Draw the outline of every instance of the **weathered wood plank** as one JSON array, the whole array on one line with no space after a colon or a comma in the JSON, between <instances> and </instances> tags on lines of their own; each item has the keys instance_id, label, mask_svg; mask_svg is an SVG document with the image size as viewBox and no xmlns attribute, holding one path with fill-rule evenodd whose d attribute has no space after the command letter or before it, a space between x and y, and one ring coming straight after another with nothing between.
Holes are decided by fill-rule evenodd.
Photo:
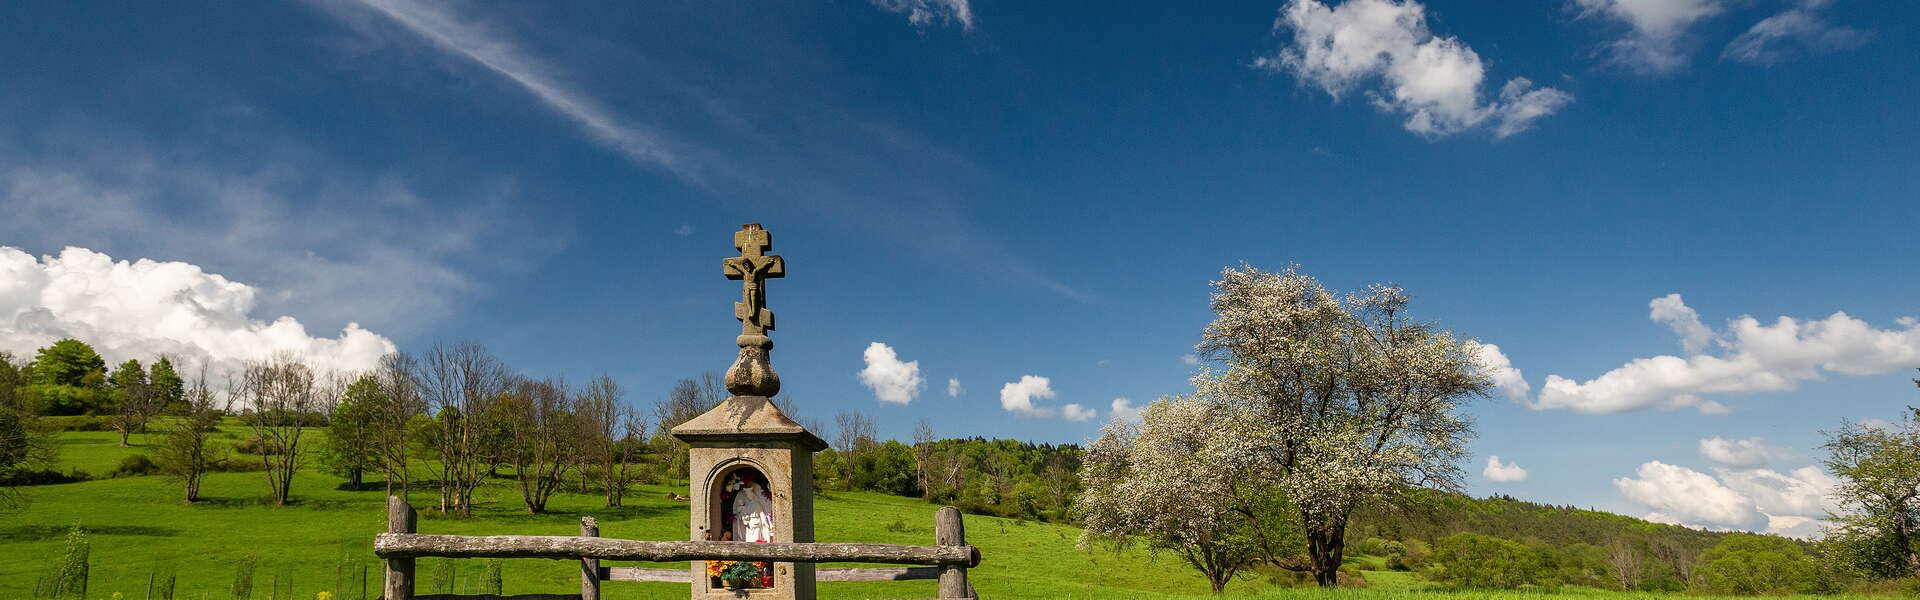
<instances>
[{"instance_id":1,"label":"weathered wood plank","mask_svg":"<svg viewBox=\"0 0 1920 600\"><path fill-rule=\"evenodd\" d=\"M973 566L978 564L980 555L977 548L965 545L945 546L925 546L855 543L769 543L702 541L646 541L566 536L472 536L384 533L375 538L375 554L383 558L407 557L595 559L654 562L669 562L699 560L756 560L780 562L842 562L896 564Z\"/></svg>"},{"instance_id":2,"label":"weathered wood plank","mask_svg":"<svg viewBox=\"0 0 1920 600\"><path fill-rule=\"evenodd\" d=\"M599 560L594 558L581 558L581 600L601 600L600 589L600 579L601 571ZM581 537L590 538L595 538L599 536L599 529L596 518L584 515L581 519Z\"/></svg>"},{"instance_id":3,"label":"weathered wood plank","mask_svg":"<svg viewBox=\"0 0 1920 600\"><path fill-rule=\"evenodd\" d=\"M907 568L828 568L816 570L816 581L825 582L846 582L924 580L937 579L940 573L940 567L909 567Z\"/></svg>"},{"instance_id":4,"label":"weathered wood plank","mask_svg":"<svg viewBox=\"0 0 1920 600\"><path fill-rule=\"evenodd\" d=\"M690 570L685 568L679 569L658 569L631 567L603 567L603 579L610 581L645 582L659 582L688 584L692 583Z\"/></svg>"}]
</instances>

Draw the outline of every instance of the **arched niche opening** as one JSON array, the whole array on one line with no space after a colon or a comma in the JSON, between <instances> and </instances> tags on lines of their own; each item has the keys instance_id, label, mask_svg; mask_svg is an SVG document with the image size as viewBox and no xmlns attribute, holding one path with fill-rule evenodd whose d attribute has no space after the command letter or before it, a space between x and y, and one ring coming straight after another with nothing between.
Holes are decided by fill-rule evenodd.
<instances>
[{"instance_id":1,"label":"arched niche opening","mask_svg":"<svg viewBox=\"0 0 1920 600\"><path fill-rule=\"evenodd\" d=\"M742 461L722 468L711 478L707 498L711 498L709 529L709 539L716 541L771 542L777 539L776 511L770 481L766 474L752 463ZM741 586L748 589L765 589L774 587L776 579L770 562L755 563L762 576ZM715 571L726 568L716 566L709 569L710 588L719 588L725 585L720 574Z\"/></svg>"}]
</instances>

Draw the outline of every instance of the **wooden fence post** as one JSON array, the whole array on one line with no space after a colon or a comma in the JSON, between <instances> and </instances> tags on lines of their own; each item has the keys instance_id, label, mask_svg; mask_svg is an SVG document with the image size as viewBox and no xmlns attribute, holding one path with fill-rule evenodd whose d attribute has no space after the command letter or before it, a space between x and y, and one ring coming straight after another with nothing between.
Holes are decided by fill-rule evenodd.
<instances>
[{"instance_id":1,"label":"wooden fence post","mask_svg":"<svg viewBox=\"0 0 1920 600\"><path fill-rule=\"evenodd\" d=\"M936 513L935 534L937 546L966 546L963 523L960 511L952 506L940 508ZM973 598L967 575L967 565L946 564L941 566L938 582L939 599L958 599Z\"/></svg>"},{"instance_id":2,"label":"wooden fence post","mask_svg":"<svg viewBox=\"0 0 1920 600\"><path fill-rule=\"evenodd\" d=\"M383 598L387 600L412 600L414 593L415 559L410 557L405 558L387 558L385 584ZM412 534L416 532L416 512L401 496L388 496L388 533Z\"/></svg>"},{"instance_id":3,"label":"wooden fence post","mask_svg":"<svg viewBox=\"0 0 1920 600\"><path fill-rule=\"evenodd\" d=\"M600 600L600 569L599 560L595 558L581 558L581 600ZM591 516L582 516L581 521L581 537L599 537L599 529L596 519Z\"/></svg>"}]
</instances>

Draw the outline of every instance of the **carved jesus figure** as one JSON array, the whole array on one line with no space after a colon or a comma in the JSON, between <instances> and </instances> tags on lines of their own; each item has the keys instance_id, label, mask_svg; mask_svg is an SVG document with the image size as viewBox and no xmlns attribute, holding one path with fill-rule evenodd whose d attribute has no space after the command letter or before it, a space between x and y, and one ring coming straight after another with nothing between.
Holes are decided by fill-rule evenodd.
<instances>
[{"instance_id":1,"label":"carved jesus figure","mask_svg":"<svg viewBox=\"0 0 1920 600\"><path fill-rule=\"evenodd\" d=\"M733 517L731 525L731 539L736 541L757 542L773 542L773 526L772 503L764 488L751 478L739 478L727 487L732 491L731 510Z\"/></svg>"}]
</instances>

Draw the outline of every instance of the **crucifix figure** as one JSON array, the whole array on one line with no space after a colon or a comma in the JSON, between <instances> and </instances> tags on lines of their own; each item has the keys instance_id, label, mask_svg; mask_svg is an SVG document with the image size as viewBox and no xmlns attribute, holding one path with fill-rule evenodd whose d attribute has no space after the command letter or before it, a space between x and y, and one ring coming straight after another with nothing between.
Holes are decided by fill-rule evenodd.
<instances>
[{"instance_id":1,"label":"crucifix figure","mask_svg":"<svg viewBox=\"0 0 1920 600\"><path fill-rule=\"evenodd\" d=\"M750 223L734 234L734 245L741 255L723 260L723 272L728 279L742 281L742 300L734 304L734 315L742 324L741 334L735 340L741 352L724 377L728 392L738 395L771 397L779 391L780 381L770 365L769 356L773 344L767 333L775 328L774 313L766 308L765 288L767 279L785 277L784 262L781 256L764 254L772 248L770 233L756 223Z\"/></svg>"},{"instance_id":2,"label":"crucifix figure","mask_svg":"<svg viewBox=\"0 0 1920 600\"><path fill-rule=\"evenodd\" d=\"M763 254L771 249L771 236L759 223L743 225L742 229L734 234L734 246L741 252L740 256L727 258L723 261L725 275L729 280L742 280L742 301L735 303L735 317L742 322L742 335L764 335L775 328L773 313L765 307L765 279L784 277L784 262L781 256Z\"/></svg>"}]
</instances>

